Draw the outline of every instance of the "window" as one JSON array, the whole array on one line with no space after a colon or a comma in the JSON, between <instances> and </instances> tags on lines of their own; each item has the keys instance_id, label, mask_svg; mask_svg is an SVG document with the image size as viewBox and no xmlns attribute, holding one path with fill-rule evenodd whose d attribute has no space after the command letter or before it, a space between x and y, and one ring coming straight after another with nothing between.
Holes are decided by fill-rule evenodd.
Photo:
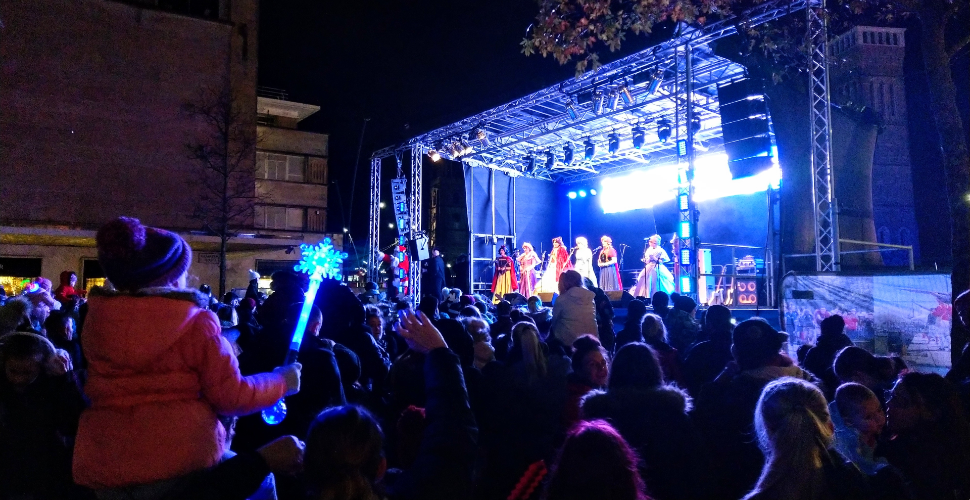
<instances>
[{"instance_id":1,"label":"window","mask_svg":"<svg viewBox=\"0 0 970 500\"><path fill-rule=\"evenodd\" d=\"M260 228L302 231L304 228L305 208L300 208L269 206L257 206L255 210L255 227Z\"/></svg>"},{"instance_id":2,"label":"window","mask_svg":"<svg viewBox=\"0 0 970 500\"><path fill-rule=\"evenodd\" d=\"M271 180L277 180L293 182L304 182L305 178L305 158L301 156L272 153L262 152L257 152L257 156L258 174L260 178Z\"/></svg>"},{"instance_id":3,"label":"window","mask_svg":"<svg viewBox=\"0 0 970 500\"><path fill-rule=\"evenodd\" d=\"M885 107L885 99L884 101L885 93L885 87L883 83L878 83L878 90L877 94L878 102L876 108L880 113L884 113L886 108Z\"/></svg>"}]
</instances>

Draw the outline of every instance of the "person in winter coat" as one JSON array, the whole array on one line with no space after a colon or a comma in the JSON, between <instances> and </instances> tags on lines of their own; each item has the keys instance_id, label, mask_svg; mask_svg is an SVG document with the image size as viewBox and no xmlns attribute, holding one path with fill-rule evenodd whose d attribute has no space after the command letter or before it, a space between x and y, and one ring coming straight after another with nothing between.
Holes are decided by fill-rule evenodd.
<instances>
[{"instance_id":1,"label":"person in winter coat","mask_svg":"<svg viewBox=\"0 0 970 500\"><path fill-rule=\"evenodd\" d=\"M820 384L814 376L796 366L792 360L779 352L787 338L786 334L777 331L763 319L754 318L739 323L733 332L731 351L734 358L714 381L702 387L692 415L711 452L715 473L718 477L718 498L736 500L751 490L755 484L764 463L764 456L751 436L755 407L763 389L769 382L784 377L791 377Z\"/></svg>"},{"instance_id":2,"label":"person in winter coat","mask_svg":"<svg viewBox=\"0 0 970 500\"><path fill-rule=\"evenodd\" d=\"M573 344L573 352L571 360L572 371L567 375L567 398L563 415L563 428L567 430L573 427L580 419L580 405L583 397L591 391L605 387L609 376L609 359L608 352L593 335L585 335L578 338Z\"/></svg>"},{"instance_id":3,"label":"person in winter coat","mask_svg":"<svg viewBox=\"0 0 970 500\"><path fill-rule=\"evenodd\" d=\"M582 282L582 276L574 270L566 270L560 277L558 285L560 293L553 306L553 316L551 328L553 334L564 346L570 346L580 336L584 334L597 335L596 311L594 303L595 293L583 287Z\"/></svg>"},{"instance_id":4,"label":"person in winter coat","mask_svg":"<svg viewBox=\"0 0 970 500\"><path fill-rule=\"evenodd\" d=\"M67 308L75 299L83 297L83 293L79 293L75 288L77 281L77 274L72 271L62 271L59 277L60 285L53 291L54 299L61 303L63 308Z\"/></svg>"},{"instance_id":5,"label":"person in winter coat","mask_svg":"<svg viewBox=\"0 0 970 500\"><path fill-rule=\"evenodd\" d=\"M854 345L844 331L846 321L839 315L833 315L821 320L821 332L814 347L809 350L802 366L822 380L825 384L827 398L831 400L836 389L839 385L839 380L833 370L833 363L838 352L842 349Z\"/></svg>"},{"instance_id":6,"label":"person in winter coat","mask_svg":"<svg viewBox=\"0 0 970 500\"><path fill-rule=\"evenodd\" d=\"M757 403L754 418L754 427L758 443L766 458L766 462L756 485L743 500L810 500L821 499L844 500L864 500L874 498L865 476L853 465L832 448L834 430L824 396L817 386L801 379L783 377L766 385Z\"/></svg>"},{"instance_id":7,"label":"person in winter coat","mask_svg":"<svg viewBox=\"0 0 970 500\"><path fill-rule=\"evenodd\" d=\"M309 499L346 500L387 498L392 499L447 499L470 498L477 431L474 417L470 409L458 359L449 349L441 335L426 316L419 312L417 317L410 312L402 314L397 330L412 350L425 355L425 379L427 398L425 413L427 422L416 459L411 467L396 474L388 474L384 451L384 435L376 420L365 410L352 406L330 408L319 415L311 426L307 441L304 472L310 491Z\"/></svg>"},{"instance_id":8,"label":"person in winter coat","mask_svg":"<svg viewBox=\"0 0 970 500\"><path fill-rule=\"evenodd\" d=\"M659 361L665 380L668 384L675 384L681 388L685 386L679 351L668 344L668 335L662 319L654 314L649 314L644 317L642 325L642 330L645 343L653 349Z\"/></svg>"},{"instance_id":9,"label":"person in winter coat","mask_svg":"<svg viewBox=\"0 0 970 500\"><path fill-rule=\"evenodd\" d=\"M225 432L216 415L245 415L273 405L280 397L298 392L300 364L287 365L269 373L242 377L228 341L221 335L221 327L216 315L207 310L209 300L194 290L184 290L187 271L192 260L189 246L178 234L142 225L137 219L122 217L105 224L96 234L99 262L116 291L95 288L90 295L82 344L88 360L88 382L85 388L92 404L81 416L75 449L73 472L75 481L104 495L137 489L148 498L151 491L164 491L180 483L191 473L213 467L225 454Z\"/></svg>"},{"instance_id":10,"label":"person in winter coat","mask_svg":"<svg viewBox=\"0 0 970 500\"><path fill-rule=\"evenodd\" d=\"M704 337L707 339L696 344L687 351L683 366L684 379L688 392L695 396L698 395L702 386L714 380L728 362L733 359L730 348L732 334L734 327L731 322L731 312L727 307L720 305L713 305L708 308L705 316Z\"/></svg>"},{"instance_id":11,"label":"person in winter coat","mask_svg":"<svg viewBox=\"0 0 970 500\"><path fill-rule=\"evenodd\" d=\"M583 422L569 433L552 468L543 499L552 500L651 500L645 493L644 483L637 469L638 457L621 435L604 420Z\"/></svg>"},{"instance_id":12,"label":"person in winter coat","mask_svg":"<svg viewBox=\"0 0 970 500\"><path fill-rule=\"evenodd\" d=\"M57 351L48 340L34 333L9 333L0 339L0 498L67 499L80 498L71 480L71 446L85 402L72 376L70 358L62 351Z\"/></svg>"},{"instance_id":13,"label":"person in winter coat","mask_svg":"<svg viewBox=\"0 0 970 500\"><path fill-rule=\"evenodd\" d=\"M647 492L657 500L707 498L711 488L710 470L706 460L707 454L700 437L687 413L691 408L691 398L681 389L665 384L654 350L642 343L631 343L620 349L614 359L606 392L594 391L585 397L582 403L582 415L585 420L604 419L610 422L637 452L640 458L640 473L647 486Z\"/></svg>"}]
</instances>

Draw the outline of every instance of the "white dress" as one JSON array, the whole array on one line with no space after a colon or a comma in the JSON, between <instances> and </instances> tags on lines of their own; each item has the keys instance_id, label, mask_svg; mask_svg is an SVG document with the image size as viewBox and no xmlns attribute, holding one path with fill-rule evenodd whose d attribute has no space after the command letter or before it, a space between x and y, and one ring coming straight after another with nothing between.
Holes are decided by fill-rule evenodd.
<instances>
[{"instance_id":1,"label":"white dress","mask_svg":"<svg viewBox=\"0 0 970 500\"><path fill-rule=\"evenodd\" d=\"M587 247L577 249L575 253L576 258L575 269L582 277L590 279L594 287L598 287L596 272L594 271L592 250Z\"/></svg>"}]
</instances>

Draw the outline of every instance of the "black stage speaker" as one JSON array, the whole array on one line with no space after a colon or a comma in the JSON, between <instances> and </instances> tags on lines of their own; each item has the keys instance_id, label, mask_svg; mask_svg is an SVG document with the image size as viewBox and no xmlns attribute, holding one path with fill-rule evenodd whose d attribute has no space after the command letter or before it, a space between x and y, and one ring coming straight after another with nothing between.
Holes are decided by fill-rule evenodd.
<instances>
[{"instance_id":1,"label":"black stage speaker","mask_svg":"<svg viewBox=\"0 0 970 500\"><path fill-rule=\"evenodd\" d=\"M680 217L679 209L676 198L654 205L653 210L657 234L676 233Z\"/></svg>"},{"instance_id":2,"label":"black stage speaker","mask_svg":"<svg viewBox=\"0 0 970 500\"><path fill-rule=\"evenodd\" d=\"M624 290L619 291L607 291L604 293L609 297L612 305L625 308L634 298L631 294Z\"/></svg>"},{"instance_id":3,"label":"black stage speaker","mask_svg":"<svg viewBox=\"0 0 970 500\"><path fill-rule=\"evenodd\" d=\"M430 258L429 239L427 235L423 233L419 233L410 241L408 246L411 260L416 262L426 260Z\"/></svg>"},{"instance_id":4,"label":"black stage speaker","mask_svg":"<svg viewBox=\"0 0 970 500\"><path fill-rule=\"evenodd\" d=\"M771 142L768 110L762 81L757 79L742 79L718 87L718 96L722 127L723 143L729 162L729 168L734 179L753 176L771 167Z\"/></svg>"}]
</instances>

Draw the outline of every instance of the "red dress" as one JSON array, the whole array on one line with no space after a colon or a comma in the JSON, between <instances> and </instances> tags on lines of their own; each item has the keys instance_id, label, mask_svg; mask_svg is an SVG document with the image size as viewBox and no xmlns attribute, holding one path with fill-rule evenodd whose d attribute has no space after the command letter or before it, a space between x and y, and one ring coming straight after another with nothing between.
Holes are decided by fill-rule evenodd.
<instances>
[{"instance_id":1,"label":"red dress","mask_svg":"<svg viewBox=\"0 0 970 500\"><path fill-rule=\"evenodd\" d=\"M514 264L511 258L507 256L499 256L495 262L495 270L491 290L493 293L500 292L500 296L506 293L510 293L518 289L518 285L514 270ZM508 276L508 288L505 290L505 283L501 283L506 280L505 276ZM504 272L500 272L500 268L508 269Z\"/></svg>"}]
</instances>

